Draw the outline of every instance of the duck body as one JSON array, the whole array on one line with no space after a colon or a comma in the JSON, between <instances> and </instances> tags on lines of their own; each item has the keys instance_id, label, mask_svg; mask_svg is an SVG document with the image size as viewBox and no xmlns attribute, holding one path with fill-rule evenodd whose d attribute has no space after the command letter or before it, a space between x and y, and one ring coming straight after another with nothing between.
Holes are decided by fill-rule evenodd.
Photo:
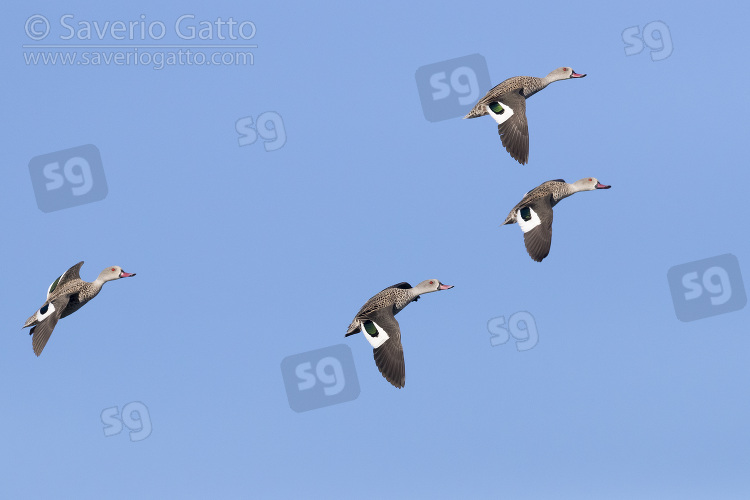
<instances>
[{"instance_id":1,"label":"duck body","mask_svg":"<svg viewBox=\"0 0 750 500\"><path fill-rule=\"evenodd\" d=\"M405 368L400 328L395 316L409 304L413 301L417 301L422 294L452 288L452 286L442 284L438 279L424 280L414 288L405 281L386 288L369 299L361 308L349 326L345 336L349 336L362 331L369 342L373 347L373 353L376 364L383 377L396 387L401 389L405 384Z\"/></svg>"},{"instance_id":2,"label":"duck body","mask_svg":"<svg viewBox=\"0 0 750 500\"><path fill-rule=\"evenodd\" d=\"M552 208L563 199L577 192L599 189L608 189L612 186L602 184L596 178L588 177L571 184L559 179L545 182L525 194L522 199L510 212L503 223L503 225L518 223L524 234L524 241L528 253L533 260L540 262L550 253L553 215Z\"/></svg>"},{"instance_id":3,"label":"duck body","mask_svg":"<svg viewBox=\"0 0 750 500\"><path fill-rule=\"evenodd\" d=\"M23 328L31 327L32 343L35 354L39 357L59 319L63 318L77 311L96 296L101 290L104 283L121 278L135 276L135 273L126 273L118 266L111 266L103 270L94 282L87 282L82 280L79 275L80 269L84 262L82 261L70 268L53 282L48 289L47 298L43 305L31 316L24 323Z\"/></svg>"},{"instance_id":4,"label":"duck body","mask_svg":"<svg viewBox=\"0 0 750 500\"><path fill-rule=\"evenodd\" d=\"M527 164L529 146L528 125L526 117L526 99L545 88L552 82L560 80L585 77L587 75L575 73L570 67L561 67L549 73L546 77L516 76L505 80L487 92L464 118L468 119L488 115L492 116L498 124L498 131L503 145L511 156L521 164Z\"/></svg>"},{"instance_id":5,"label":"duck body","mask_svg":"<svg viewBox=\"0 0 750 500\"><path fill-rule=\"evenodd\" d=\"M515 76L505 80L488 91L486 95L478 101L474 108L463 118L468 119L484 116L488 114L487 107L490 103L495 102L502 96L511 92L516 93L526 99L545 88L549 83L542 78L527 76Z\"/></svg>"}]
</instances>

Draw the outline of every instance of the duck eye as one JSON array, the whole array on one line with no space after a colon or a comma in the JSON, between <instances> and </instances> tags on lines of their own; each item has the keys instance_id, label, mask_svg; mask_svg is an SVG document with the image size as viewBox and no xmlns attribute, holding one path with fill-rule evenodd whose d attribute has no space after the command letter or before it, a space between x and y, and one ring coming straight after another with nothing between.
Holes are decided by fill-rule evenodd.
<instances>
[{"instance_id":1,"label":"duck eye","mask_svg":"<svg viewBox=\"0 0 750 500\"><path fill-rule=\"evenodd\" d=\"M434 284L434 281L431 281L428 283L433 284Z\"/></svg>"},{"instance_id":2,"label":"duck eye","mask_svg":"<svg viewBox=\"0 0 750 500\"><path fill-rule=\"evenodd\" d=\"M114 273L115 269L114 267L110 269L112 270L110 271L113 271Z\"/></svg>"}]
</instances>

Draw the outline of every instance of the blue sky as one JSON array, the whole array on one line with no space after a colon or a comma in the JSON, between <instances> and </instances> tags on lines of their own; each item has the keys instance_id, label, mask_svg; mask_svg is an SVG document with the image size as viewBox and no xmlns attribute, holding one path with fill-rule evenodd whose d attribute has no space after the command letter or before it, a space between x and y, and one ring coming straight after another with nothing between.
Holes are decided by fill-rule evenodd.
<instances>
[{"instance_id":1,"label":"blue sky","mask_svg":"<svg viewBox=\"0 0 750 500\"><path fill-rule=\"evenodd\" d=\"M683 323L676 316L666 272L675 266L732 253L747 280L750 245L742 225L749 174L745 147L750 105L743 86L750 75L742 61L748 8L735 3L710 9L678 2L636 1L612 5L595 2L516 4L469 2L438 8L388 2L364 6L222 2L116 6L77 2L9 6L2 23L6 131L0 204L5 215L0 361L4 407L0 421L5 497L421 498L732 499L750 495L747 306ZM562 65L589 76L555 83L528 101L530 164L521 167L503 150L492 119L426 121L414 73L420 67L474 54L485 59L492 86L515 75L543 76ZM49 51L84 53L65 44L103 44L103 53L132 52L131 44L229 44L219 38L186 41L173 32L175 20L188 13L193 24L218 18L254 22L253 64L194 66L26 64L35 43L63 45ZM436 278L456 288L425 296L399 315L406 360L406 388L397 391L380 376L363 336L343 337L349 322L365 300L390 284ZM339 344L350 346L361 392L352 400L300 413L292 411L281 373L282 359ZM29 171L32 158L89 144L97 146L107 180L104 199L45 213L39 209ZM499 226L523 193L549 179L573 180L595 175L613 189L575 195L556 207L551 255L540 264L527 257L520 228ZM41 357L34 356L23 321L42 305L47 285L81 259L83 280L93 281L104 266L119 265L137 277L107 284L91 305L60 321ZM160 41L115 39L65 40L59 20L68 13L72 23L163 22L169 33ZM520 351L514 339L492 347L488 321L526 311L533 317L539 343ZM106 435L102 412L140 401L151 433ZM268 113L286 142L264 138L240 147L237 127ZM623 32L638 33L657 20L668 28L659 34L672 52L650 38L641 53L627 56ZM51 22L44 41L31 40L25 29L35 14Z\"/></svg>"}]
</instances>

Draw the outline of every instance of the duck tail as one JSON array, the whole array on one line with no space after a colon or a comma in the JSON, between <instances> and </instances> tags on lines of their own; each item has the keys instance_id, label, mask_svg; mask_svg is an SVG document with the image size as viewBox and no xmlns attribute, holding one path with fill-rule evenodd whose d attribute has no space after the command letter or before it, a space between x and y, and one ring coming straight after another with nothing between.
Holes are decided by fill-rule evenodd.
<instances>
[{"instance_id":1,"label":"duck tail","mask_svg":"<svg viewBox=\"0 0 750 500\"><path fill-rule=\"evenodd\" d=\"M463 117L463 119L469 119L479 117L487 114L487 112L485 108L487 106L483 105L477 104L468 114Z\"/></svg>"},{"instance_id":2,"label":"duck tail","mask_svg":"<svg viewBox=\"0 0 750 500\"><path fill-rule=\"evenodd\" d=\"M345 335L345 337L355 334L360 332L361 324L362 323L358 320L354 320L349 326Z\"/></svg>"},{"instance_id":3,"label":"duck tail","mask_svg":"<svg viewBox=\"0 0 750 500\"><path fill-rule=\"evenodd\" d=\"M37 318L36 320L37 313L35 312L34 314L27 319L22 328L33 326L37 323Z\"/></svg>"}]
</instances>

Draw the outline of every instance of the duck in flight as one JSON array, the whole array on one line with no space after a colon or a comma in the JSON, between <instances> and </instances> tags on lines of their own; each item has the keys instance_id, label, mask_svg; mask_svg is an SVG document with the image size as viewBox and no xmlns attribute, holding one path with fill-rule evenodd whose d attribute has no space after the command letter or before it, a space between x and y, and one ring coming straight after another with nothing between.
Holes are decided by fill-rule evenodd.
<instances>
[{"instance_id":1,"label":"duck in flight","mask_svg":"<svg viewBox=\"0 0 750 500\"><path fill-rule=\"evenodd\" d=\"M526 99L548 86L552 82L576 78L583 78L587 74L578 74L569 67L560 67L551 72L544 78L525 76L518 76L507 79L490 90L463 119L474 118L489 114L498 124L498 131L502 144L511 156L522 165L528 163L529 143L528 127L526 115Z\"/></svg>"},{"instance_id":2,"label":"duck in flight","mask_svg":"<svg viewBox=\"0 0 750 500\"><path fill-rule=\"evenodd\" d=\"M503 225L518 223L524 234L524 240L527 252L534 261L541 262L550 253L553 215L552 208L561 200L577 192L611 188L611 186L602 184L596 178L588 177L571 184L559 179L545 182L525 194L522 199L511 211L503 223Z\"/></svg>"},{"instance_id":3,"label":"duck in flight","mask_svg":"<svg viewBox=\"0 0 750 500\"><path fill-rule=\"evenodd\" d=\"M39 357L59 319L67 316L77 311L97 295L105 282L135 276L135 273L127 273L118 266L113 266L105 268L94 282L86 282L81 279L79 273L84 262L81 261L69 269L54 281L47 290L47 298L42 307L26 320L23 328L31 327L32 343L34 353Z\"/></svg>"},{"instance_id":4,"label":"duck in flight","mask_svg":"<svg viewBox=\"0 0 750 500\"><path fill-rule=\"evenodd\" d=\"M405 384L405 368L400 328L395 316L409 304L413 301L417 301L422 294L453 288L453 286L442 284L438 279L428 279L413 287L405 282L399 283L383 290L372 297L363 305L348 328L346 336L355 334L363 330L364 335L373 348L375 362L383 377L396 387L401 389Z\"/></svg>"}]
</instances>

